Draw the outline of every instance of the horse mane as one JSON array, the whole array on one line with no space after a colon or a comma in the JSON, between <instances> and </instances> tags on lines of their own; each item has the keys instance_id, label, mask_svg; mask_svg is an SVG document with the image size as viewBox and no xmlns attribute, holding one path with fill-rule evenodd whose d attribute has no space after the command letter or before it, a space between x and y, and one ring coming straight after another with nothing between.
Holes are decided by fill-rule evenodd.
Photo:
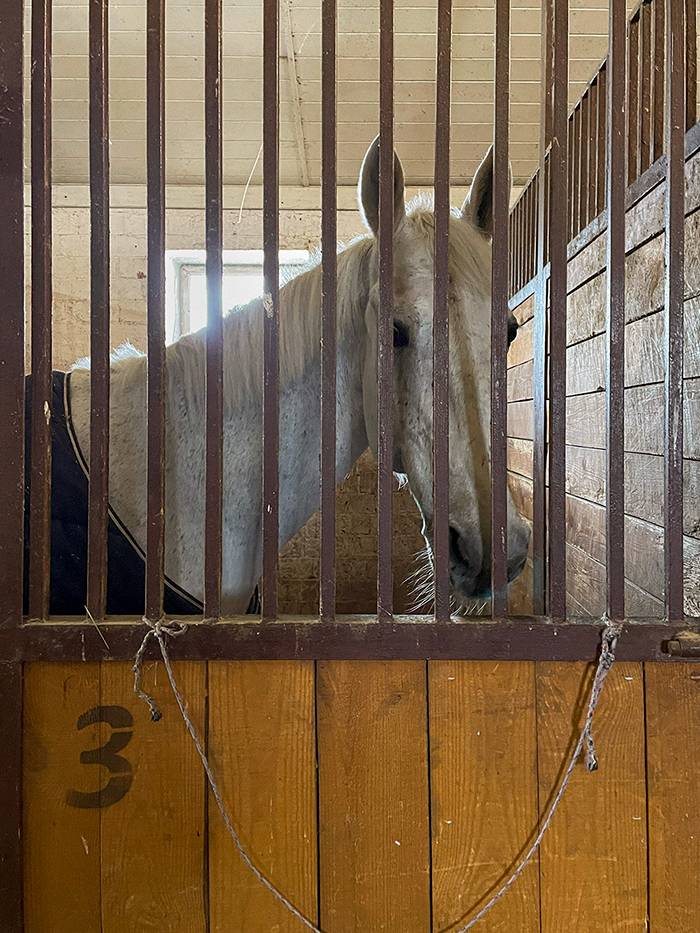
<instances>
[{"instance_id":1,"label":"horse mane","mask_svg":"<svg viewBox=\"0 0 700 933\"><path fill-rule=\"evenodd\" d=\"M302 271L295 270L280 288L279 319L280 384L284 386L300 377L312 361L320 358L322 268L320 251L316 251ZM261 398L263 381L263 328L264 298L260 297L245 305L232 308L225 313L223 325L224 353L224 395L226 406L234 410L245 404L256 403ZM337 302L336 307L338 338L360 338L364 321L356 310L366 308L370 289L377 279L377 242L371 234L363 234L340 246L337 259ZM479 295L489 295L491 276L483 277L484 261L490 258L490 243L457 211L453 211L450 226L449 274L453 287L468 287ZM203 413L206 358L206 328L182 337L166 348L168 380L183 394L189 408ZM434 249L434 219L432 194L420 194L407 205L405 222L421 238L430 257ZM112 353L113 377L127 381L146 372L146 356L126 342ZM89 369L90 363L87 358L75 363L73 369Z\"/></svg>"},{"instance_id":2,"label":"horse mane","mask_svg":"<svg viewBox=\"0 0 700 933\"><path fill-rule=\"evenodd\" d=\"M313 359L320 356L322 277L321 256L318 252L301 271L297 271L280 288L279 311L279 340L280 384L285 385L300 377ZM244 305L230 309L225 313L223 327L224 353L224 395L227 405L235 409L243 404L255 402L261 397L263 380L263 331L264 297L259 297ZM363 324L355 312L356 307L366 307L370 282L370 259L375 248L374 238L363 234L340 248L338 255L336 315L339 338ZM189 403L202 408L206 350L206 328L181 338L167 348L167 366L169 379L176 381Z\"/></svg>"}]
</instances>

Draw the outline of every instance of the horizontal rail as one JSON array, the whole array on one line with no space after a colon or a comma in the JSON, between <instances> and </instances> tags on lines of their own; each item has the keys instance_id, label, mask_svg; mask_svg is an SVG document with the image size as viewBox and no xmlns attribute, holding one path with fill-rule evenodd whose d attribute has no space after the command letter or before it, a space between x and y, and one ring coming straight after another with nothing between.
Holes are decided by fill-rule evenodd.
<instances>
[{"instance_id":1,"label":"horizontal rail","mask_svg":"<svg viewBox=\"0 0 700 933\"><path fill-rule=\"evenodd\" d=\"M249 615L214 622L193 619L184 634L169 641L169 651L173 660L355 659L532 660L588 661L596 657L604 624L600 619L584 617L557 623L546 617L521 617L478 621L454 618L447 622L435 622L433 616L395 615L392 622L379 622L377 616L355 616L321 622L318 617L280 617L279 621L262 623ZM142 620L114 618L109 625L56 621L26 624L11 639L0 630L0 661L67 661L132 660L147 630ZM660 660L683 657L677 646L700 635L700 618L672 624L658 619L627 621L616 654L622 660ZM152 643L146 651L147 658L156 658L158 647Z\"/></svg>"},{"instance_id":2,"label":"horizontal rail","mask_svg":"<svg viewBox=\"0 0 700 933\"><path fill-rule=\"evenodd\" d=\"M667 164L665 155L661 155L631 186L626 189L625 198L625 210L628 211L657 187L666 181ZM598 237L607 231L607 209L594 218L582 232L567 245L567 262L571 260L585 249ZM539 275L535 275L509 298L509 309L513 311L529 298L537 292ZM700 122L689 129L685 135L685 160L688 161L700 151ZM545 278L549 277L549 262L543 268ZM582 283L577 283L575 288L579 288Z\"/></svg>"}]
</instances>

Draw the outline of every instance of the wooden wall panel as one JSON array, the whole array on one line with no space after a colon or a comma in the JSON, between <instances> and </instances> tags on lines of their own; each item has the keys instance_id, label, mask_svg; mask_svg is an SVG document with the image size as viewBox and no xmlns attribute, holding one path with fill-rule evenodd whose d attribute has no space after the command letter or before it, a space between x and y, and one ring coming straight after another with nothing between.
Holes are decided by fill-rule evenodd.
<instances>
[{"instance_id":1,"label":"wooden wall panel","mask_svg":"<svg viewBox=\"0 0 700 933\"><path fill-rule=\"evenodd\" d=\"M661 383L632 387L625 390L625 449L630 452L640 453L661 454L663 450L663 404L664 388ZM603 448L605 444L604 392L567 397L567 439L571 445ZM685 427L684 456L688 458L700 459L700 379L686 379L684 385L684 423ZM509 406L509 434L511 409L516 409L514 418L521 418L517 408L527 403L517 402ZM514 434L511 436L532 436ZM520 426L520 419L515 423Z\"/></svg>"},{"instance_id":2,"label":"wooden wall panel","mask_svg":"<svg viewBox=\"0 0 700 933\"><path fill-rule=\"evenodd\" d=\"M535 682L534 663L462 662L430 662L429 667L429 724L433 847L433 930L445 931L459 927L481 907L520 857L537 827L538 814ZM485 933L539 933L538 867L536 858L515 886L479 925Z\"/></svg>"},{"instance_id":3,"label":"wooden wall panel","mask_svg":"<svg viewBox=\"0 0 700 933\"><path fill-rule=\"evenodd\" d=\"M81 754L103 744L101 724L97 721L78 729L78 719L100 706L100 664L29 663L25 667L24 696L24 828L25 933L70 933L101 930L100 877L100 825L99 790L105 783L102 767L81 762Z\"/></svg>"},{"instance_id":4,"label":"wooden wall panel","mask_svg":"<svg viewBox=\"0 0 700 933\"><path fill-rule=\"evenodd\" d=\"M319 789L321 927L334 932L379 930L423 933L430 928L430 835L428 805L426 666L423 662L366 662L323 662L318 665L317 698Z\"/></svg>"},{"instance_id":5,"label":"wooden wall panel","mask_svg":"<svg viewBox=\"0 0 700 933\"><path fill-rule=\"evenodd\" d=\"M317 862L315 734L314 723L314 667L312 662L209 662L209 720L208 753L230 815L246 849L260 869L312 921L317 915ZM211 933L229 933L233 928L253 933L298 932L300 923L260 884L242 862L210 794L208 810L210 926Z\"/></svg>"},{"instance_id":6,"label":"wooden wall panel","mask_svg":"<svg viewBox=\"0 0 700 933\"><path fill-rule=\"evenodd\" d=\"M697 881L700 858L700 787L697 750L700 746L700 665L648 663L645 667L647 726L648 797L649 817L650 922L653 933L675 933L700 929L700 886Z\"/></svg>"},{"instance_id":7,"label":"wooden wall panel","mask_svg":"<svg viewBox=\"0 0 700 933\"><path fill-rule=\"evenodd\" d=\"M645 930L647 917L646 814L643 683L641 665L616 663L608 678L594 726L600 767L596 773L588 773L582 763L577 766L565 798L543 842L540 858L541 878L542 933L588 933L592 931ZM581 664L541 663L537 665L538 749L541 810L545 809L577 738L590 688L591 668Z\"/></svg>"},{"instance_id":8,"label":"wooden wall panel","mask_svg":"<svg viewBox=\"0 0 700 933\"><path fill-rule=\"evenodd\" d=\"M117 803L101 810L101 855L102 933L129 933L137 929L152 929L164 933L204 933L206 928L204 776L202 766L175 700L162 663L145 663L143 673L143 688L157 700L163 719L153 723L148 706L134 694L131 663L103 663L101 677L102 705L126 709L133 719L132 737L120 753L130 766L132 778L127 794ZM174 672L197 730L204 734L205 686L205 663L188 662L174 665Z\"/></svg>"}]
</instances>

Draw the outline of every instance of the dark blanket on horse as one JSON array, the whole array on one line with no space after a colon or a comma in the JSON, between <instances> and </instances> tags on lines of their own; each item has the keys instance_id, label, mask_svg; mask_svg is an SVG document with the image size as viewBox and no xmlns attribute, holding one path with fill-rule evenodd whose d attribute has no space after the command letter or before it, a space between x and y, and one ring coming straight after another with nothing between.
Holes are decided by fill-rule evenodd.
<instances>
[{"instance_id":1,"label":"dark blanket on horse","mask_svg":"<svg viewBox=\"0 0 700 933\"><path fill-rule=\"evenodd\" d=\"M52 450L51 473L51 528L50 613L54 615L84 615L86 600L88 497L88 470L73 429L70 408L70 374L54 372L50 417ZM108 531L107 613L140 616L144 613L145 563L144 554L114 512L110 508ZM25 502L24 525L24 613L28 612L29 518L30 493L29 472L31 441L31 405L32 379L29 375L25 381ZM164 611L174 616L202 613L202 604L166 578L164 593Z\"/></svg>"}]
</instances>

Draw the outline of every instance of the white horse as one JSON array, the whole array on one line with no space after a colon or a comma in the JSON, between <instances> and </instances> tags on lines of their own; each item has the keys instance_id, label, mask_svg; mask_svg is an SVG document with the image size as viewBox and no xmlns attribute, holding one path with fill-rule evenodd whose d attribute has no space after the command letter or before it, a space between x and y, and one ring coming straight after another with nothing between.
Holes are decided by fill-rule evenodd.
<instances>
[{"instance_id":1,"label":"white horse","mask_svg":"<svg viewBox=\"0 0 700 933\"><path fill-rule=\"evenodd\" d=\"M449 230L450 402L450 579L456 603L489 594L490 582L490 299L493 165L490 151L479 169L461 211L452 211ZM434 217L430 200L421 197L405 208L403 170L396 158L394 255L395 273L395 344L394 469L405 476L423 517L425 542L430 546L432 516L432 336ZM229 615L244 611L261 573L261 495L262 298L227 313L224 323L223 611ZM368 445L376 452L378 269L378 140L367 151L358 182L360 208L369 232L339 253L337 281L337 481L342 480ZM287 542L319 507L321 266L315 265L288 282L280 291L280 546ZM166 437L166 575L197 599L203 595L205 483L205 330L184 337L167 348ZM114 357L111 373L110 456L110 504L141 548L146 546L146 357L135 354ZM90 386L88 369L76 367L71 377L71 401L74 429L83 454L89 458ZM530 528L517 513L508 494L508 575L512 580L526 563Z\"/></svg>"}]
</instances>

